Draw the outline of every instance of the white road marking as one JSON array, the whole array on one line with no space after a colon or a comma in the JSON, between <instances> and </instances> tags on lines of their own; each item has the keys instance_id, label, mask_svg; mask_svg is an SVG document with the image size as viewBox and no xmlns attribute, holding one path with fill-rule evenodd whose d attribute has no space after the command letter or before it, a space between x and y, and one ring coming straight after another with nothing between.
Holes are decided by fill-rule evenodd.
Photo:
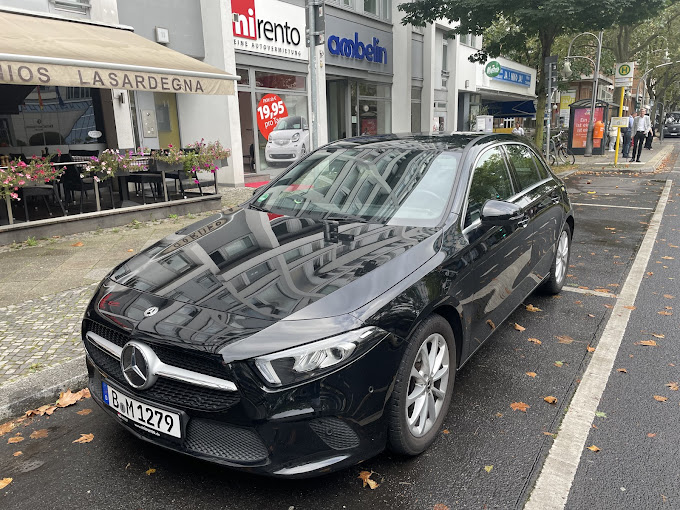
<instances>
[{"instance_id":1,"label":"white road marking","mask_svg":"<svg viewBox=\"0 0 680 510\"><path fill-rule=\"evenodd\" d=\"M626 209L647 210L654 210L654 208L648 207L627 206L615 205L600 204L588 203L578 203L572 202L572 206L586 206L599 207L622 208Z\"/></svg>"},{"instance_id":2,"label":"white road marking","mask_svg":"<svg viewBox=\"0 0 680 510\"><path fill-rule=\"evenodd\" d=\"M617 294L600 292L590 289L583 289L575 287L563 286L562 290L571 292L578 293L595 296L613 298L618 298Z\"/></svg>"},{"instance_id":3,"label":"white road marking","mask_svg":"<svg viewBox=\"0 0 680 510\"><path fill-rule=\"evenodd\" d=\"M564 509L596 411L611 372L631 314L629 307L633 306L653 249L665 208L671 191L672 181L667 180L657 206L632 267L590 362L572 400L529 499L524 508L526 510L560 510Z\"/></svg>"}]
</instances>

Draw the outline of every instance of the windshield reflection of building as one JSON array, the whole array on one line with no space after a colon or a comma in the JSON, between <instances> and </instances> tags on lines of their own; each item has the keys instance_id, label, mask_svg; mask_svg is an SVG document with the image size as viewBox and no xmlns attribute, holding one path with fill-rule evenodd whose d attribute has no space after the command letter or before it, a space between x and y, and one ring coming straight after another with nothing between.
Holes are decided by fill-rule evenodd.
<instances>
[{"instance_id":1,"label":"windshield reflection of building","mask_svg":"<svg viewBox=\"0 0 680 510\"><path fill-rule=\"evenodd\" d=\"M263 327L262 321L277 321L325 296L396 257L421 240L422 229L406 227L356 223L341 227L342 232L354 236L354 240L343 245L324 241L323 224L308 218L279 217L269 221L265 214L248 210L239 210L224 228L228 230L220 234L205 237L169 254L158 256L167 246L184 237L178 234L172 235L143 252L116 273L116 281L174 301L159 311L152 319L145 319L137 326L142 331L154 324L154 332L193 344L211 345L224 343L225 337L242 337L247 323L242 317L249 317L259 324L252 332ZM137 312L148 304L145 299L144 305L134 307ZM233 240L222 246L225 237ZM135 269L129 266L135 260Z\"/></svg>"}]
</instances>

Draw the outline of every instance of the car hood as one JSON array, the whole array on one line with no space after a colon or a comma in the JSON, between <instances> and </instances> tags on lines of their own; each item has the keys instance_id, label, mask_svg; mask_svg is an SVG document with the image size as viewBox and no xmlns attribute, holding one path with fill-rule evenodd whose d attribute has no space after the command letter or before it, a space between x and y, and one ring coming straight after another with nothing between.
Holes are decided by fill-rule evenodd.
<instances>
[{"instance_id":1,"label":"car hood","mask_svg":"<svg viewBox=\"0 0 680 510\"><path fill-rule=\"evenodd\" d=\"M280 216L251 209L240 208L212 216L168 236L119 266L109 278L117 284L169 300L227 313L270 321L321 318L349 313L378 296L433 256L437 249L438 229L358 223L342 223L338 225L339 240L335 240L324 228L332 228L326 222L303 217Z\"/></svg>"}]
</instances>

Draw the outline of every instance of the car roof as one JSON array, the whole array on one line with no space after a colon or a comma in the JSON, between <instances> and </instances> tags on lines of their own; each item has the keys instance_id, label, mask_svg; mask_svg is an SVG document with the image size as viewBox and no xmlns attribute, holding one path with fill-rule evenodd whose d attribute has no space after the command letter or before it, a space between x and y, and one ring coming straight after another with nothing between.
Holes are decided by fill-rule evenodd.
<instances>
[{"instance_id":1,"label":"car roof","mask_svg":"<svg viewBox=\"0 0 680 510\"><path fill-rule=\"evenodd\" d=\"M352 137L325 144L324 149L345 149L367 147L379 149L398 148L403 148L407 147L425 150L462 150L474 146L503 141L526 141L528 139L509 134L474 132L458 132L447 134L442 133L432 134L425 133L419 134L412 133L402 134L392 134Z\"/></svg>"}]
</instances>

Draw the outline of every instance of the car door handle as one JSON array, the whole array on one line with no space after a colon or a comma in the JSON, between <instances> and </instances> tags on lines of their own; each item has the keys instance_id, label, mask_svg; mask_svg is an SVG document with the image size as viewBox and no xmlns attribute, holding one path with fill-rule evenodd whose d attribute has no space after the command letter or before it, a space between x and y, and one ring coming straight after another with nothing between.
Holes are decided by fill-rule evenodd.
<instances>
[{"instance_id":1,"label":"car door handle","mask_svg":"<svg viewBox=\"0 0 680 510\"><path fill-rule=\"evenodd\" d=\"M525 216L517 222L517 224L519 227L526 228L527 224L528 225L529 220L530 219Z\"/></svg>"},{"instance_id":2,"label":"car door handle","mask_svg":"<svg viewBox=\"0 0 680 510\"><path fill-rule=\"evenodd\" d=\"M552 203L555 204L559 204L559 203L561 199L559 196L552 196L551 199Z\"/></svg>"}]
</instances>

